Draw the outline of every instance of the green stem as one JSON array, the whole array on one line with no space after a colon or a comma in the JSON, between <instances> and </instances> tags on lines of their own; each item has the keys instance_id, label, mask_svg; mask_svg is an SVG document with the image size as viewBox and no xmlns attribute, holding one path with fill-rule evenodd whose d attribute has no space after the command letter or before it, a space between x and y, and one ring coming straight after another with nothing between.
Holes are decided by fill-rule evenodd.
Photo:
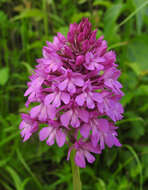
<instances>
[{"instance_id":1,"label":"green stem","mask_svg":"<svg viewBox=\"0 0 148 190\"><path fill-rule=\"evenodd\" d=\"M70 158L71 160L72 171L73 181L73 190L82 190L81 186L81 182L80 177L79 168L75 163L74 159L75 155L75 150L72 150Z\"/></svg>"},{"instance_id":2,"label":"green stem","mask_svg":"<svg viewBox=\"0 0 148 190\"><path fill-rule=\"evenodd\" d=\"M43 6L42 4L44 15L44 31L46 36L48 36L48 20L47 7L47 0L43 0Z\"/></svg>"}]
</instances>

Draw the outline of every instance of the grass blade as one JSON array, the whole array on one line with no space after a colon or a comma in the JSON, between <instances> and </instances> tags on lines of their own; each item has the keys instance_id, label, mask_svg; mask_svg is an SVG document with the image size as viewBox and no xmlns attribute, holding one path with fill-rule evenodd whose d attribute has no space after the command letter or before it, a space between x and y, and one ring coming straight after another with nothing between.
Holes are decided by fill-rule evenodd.
<instances>
[{"instance_id":1,"label":"grass blade","mask_svg":"<svg viewBox=\"0 0 148 190\"><path fill-rule=\"evenodd\" d=\"M134 16L142 9L148 4L148 0L146 1L133 12L119 24L118 23L117 27L114 29L117 30L123 25L127 22Z\"/></svg>"},{"instance_id":2,"label":"grass blade","mask_svg":"<svg viewBox=\"0 0 148 190\"><path fill-rule=\"evenodd\" d=\"M23 158L23 157L20 151L19 150L18 148L17 151L16 149L17 155L18 157L24 167L32 177L34 180L34 181L39 188L40 189L42 189L42 186L37 178L31 170Z\"/></svg>"}]
</instances>

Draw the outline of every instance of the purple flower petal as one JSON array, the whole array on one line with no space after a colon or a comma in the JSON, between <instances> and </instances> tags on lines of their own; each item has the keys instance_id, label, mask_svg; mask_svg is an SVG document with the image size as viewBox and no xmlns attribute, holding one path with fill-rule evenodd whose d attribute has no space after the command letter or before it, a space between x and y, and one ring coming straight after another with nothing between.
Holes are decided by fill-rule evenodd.
<instances>
[{"instance_id":1,"label":"purple flower petal","mask_svg":"<svg viewBox=\"0 0 148 190\"><path fill-rule=\"evenodd\" d=\"M81 134L84 138L88 138L90 131L90 126L87 124L86 124L82 125L82 127L80 128L80 132Z\"/></svg>"},{"instance_id":2,"label":"purple flower petal","mask_svg":"<svg viewBox=\"0 0 148 190\"><path fill-rule=\"evenodd\" d=\"M62 114L60 119L63 126L68 127L69 124L72 117L73 112L70 110L68 111L63 114Z\"/></svg>"},{"instance_id":3,"label":"purple flower petal","mask_svg":"<svg viewBox=\"0 0 148 190\"><path fill-rule=\"evenodd\" d=\"M32 108L30 112L31 118L37 118L37 117L39 114L41 109L41 105L37 105L39 106L34 106L36 107Z\"/></svg>"},{"instance_id":4,"label":"purple flower petal","mask_svg":"<svg viewBox=\"0 0 148 190\"><path fill-rule=\"evenodd\" d=\"M96 147L99 141L100 137L99 133L96 127L95 126L92 130L92 134L91 141L94 147Z\"/></svg>"},{"instance_id":5,"label":"purple flower petal","mask_svg":"<svg viewBox=\"0 0 148 190\"><path fill-rule=\"evenodd\" d=\"M104 137L105 143L110 149L114 144L114 139L112 135L113 134L108 134L108 135L105 139Z\"/></svg>"},{"instance_id":6,"label":"purple flower petal","mask_svg":"<svg viewBox=\"0 0 148 190\"><path fill-rule=\"evenodd\" d=\"M85 101L86 96L83 92L82 94L78 95L75 100L76 102L79 106L83 106Z\"/></svg>"},{"instance_id":7,"label":"purple flower petal","mask_svg":"<svg viewBox=\"0 0 148 190\"><path fill-rule=\"evenodd\" d=\"M65 80L59 84L59 88L61 91L65 90L68 84L68 79Z\"/></svg>"},{"instance_id":8,"label":"purple flower petal","mask_svg":"<svg viewBox=\"0 0 148 190\"><path fill-rule=\"evenodd\" d=\"M47 95L44 100L45 105L49 105L54 99L55 97L55 93L50 93L52 94Z\"/></svg>"},{"instance_id":9,"label":"purple flower petal","mask_svg":"<svg viewBox=\"0 0 148 190\"><path fill-rule=\"evenodd\" d=\"M56 141L59 147L62 147L64 144L66 140L66 137L65 133L61 130L63 129L60 129L56 131Z\"/></svg>"},{"instance_id":10,"label":"purple flower petal","mask_svg":"<svg viewBox=\"0 0 148 190\"><path fill-rule=\"evenodd\" d=\"M86 164L83 152L81 151L77 151L75 157L75 161L76 165L80 167L81 168L85 168L86 166Z\"/></svg>"},{"instance_id":11,"label":"purple flower petal","mask_svg":"<svg viewBox=\"0 0 148 190\"><path fill-rule=\"evenodd\" d=\"M78 115L74 114L73 114L71 119L71 123L72 127L76 128L80 126L80 122L78 118Z\"/></svg>"},{"instance_id":12,"label":"purple flower petal","mask_svg":"<svg viewBox=\"0 0 148 190\"><path fill-rule=\"evenodd\" d=\"M72 94L76 92L76 88L74 84L70 81L68 84L68 91Z\"/></svg>"},{"instance_id":13,"label":"purple flower petal","mask_svg":"<svg viewBox=\"0 0 148 190\"><path fill-rule=\"evenodd\" d=\"M96 147L92 146L93 145L89 142L90 143L85 143L85 149L89 151L90 152L97 153L95 154L100 154L101 152L100 146L98 144Z\"/></svg>"},{"instance_id":14,"label":"purple flower petal","mask_svg":"<svg viewBox=\"0 0 148 190\"><path fill-rule=\"evenodd\" d=\"M100 139L100 149L103 150L105 148L105 144L103 136L101 136Z\"/></svg>"},{"instance_id":15,"label":"purple flower petal","mask_svg":"<svg viewBox=\"0 0 148 190\"><path fill-rule=\"evenodd\" d=\"M52 134L51 132L46 142L48 144L46 145L52 146L54 144L55 140L56 130L54 130L53 132L52 130Z\"/></svg>"},{"instance_id":16,"label":"purple flower petal","mask_svg":"<svg viewBox=\"0 0 148 190\"><path fill-rule=\"evenodd\" d=\"M80 109L78 115L79 113L79 118L83 121L87 123L89 119L89 114L86 110Z\"/></svg>"},{"instance_id":17,"label":"purple flower petal","mask_svg":"<svg viewBox=\"0 0 148 190\"><path fill-rule=\"evenodd\" d=\"M97 93L93 93L93 97L92 95L93 100L98 101L96 102L101 103L103 100L102 96L100 95L102 94Z\"/></svg>"},{"instance_id":18,"label":"purple flower petal","mask_svg":"<svg viewBox=\"0 0 148 190\"><path fill-rule=\"evenodd\" d=\"M114 137L114 145L118 147L121 147L122 145L116 137Z\"/></svg>"},{"instance_id":19,"label":"purple flower petal","mask_svg":"<svg viewBox=\"0 0 148 190\"><path fill-rule=\"evenodd\" d=\"M48 113L46 107L47 106L42 106L41 111L40 109L40 114L38 115L38 119L41 121L46 121L46 120L48 117Z\"/></svg>"},{"instance_id":20,"label":"purple flower petal","mask_svg":"<svg viewBox=\"0 0 148 190\"><path fill-rule=\"evenodd\" d=\"M48 118L49 118L53 120L54 120L56 116L56 108L54 106L50 105L48 106L47 107Z\"/></svg>"},{"instance_id":21,"label":"purple flower petal","mask_svg":"<svg viewBox=\"0 0 148 190\"><path fill-rule=\"evenodd\" d=\"M53 100L53 104L55 107L59 107L61 104L61 98L59 92L55 97L54 102Z\"/></svg>"},{"instance_id":22,"label":"purple flower petal","mask_svg":"<svg viewBox=\"0 0 148 190\"><path fill-rule=\"evenodd\" d=\"M73 80L75 85L81 87L84 85L84 80L80 77L75 77L74 80Z\"/></svg>"},{"instance_id":23,"label":"purple flower petal","mask_svg":"<svg viewBox=\"0 0 148 190\"><path fill-rule=\"evenodd\" d=\"M84 151L84 152L86 158L89 163L93 163L95 161L95 157L90 153L88 151Z\"/></svg>"},{"instance_id":24,"label":"purple flower petal","mask_svg":"<svg viewBox=\"0 0 148 190\"><path fill-rule=\"evenodd\" d=\"M49 135L52 130L52 127L45 127L41 129L39 133L39 137L40 141L42 141L46 139Z\"/></svg>"},{"instance_id":25,"label":"purple flower petal","mask_svg":"<svg viewBox=\"0 0 148 190\"><path fill-rule=\"evenodd\" d=\"M87 102L87 106L89 109L93 109L95 106L94 102L88 95L86 100Z\"/></svg>"},{"instance_id":26,"label":"purple flower petal","mask_svg":"<svg viewBox=\"0 0 148 190\"><path fill-rule=\"evenodd\" d=\"M66 104L68 104L70 101L70 95L68 93L62 92L61 97L62 101Z\"/></svg>"}]
</instances>

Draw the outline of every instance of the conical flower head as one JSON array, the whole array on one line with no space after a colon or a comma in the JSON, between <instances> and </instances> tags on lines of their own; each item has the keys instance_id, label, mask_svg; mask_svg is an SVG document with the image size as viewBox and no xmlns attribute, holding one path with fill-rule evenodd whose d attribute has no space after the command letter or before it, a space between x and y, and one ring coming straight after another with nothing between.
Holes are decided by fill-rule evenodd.
<instances>
[{"instance_id":1,"label":"conical flower head","mask_svg":"<svg viewBox=\"0 0 148 190\"><path fill-rule=\"evenodd\" d=\"M75 23L70 25L69 31L66 37L59 33L54 38L53 43L47 41L47 46L43 46L43 57L36 60L38 64L36 67L28 83L28 88L25 93L28 98L26 105L27 106L31 103L35 102L39 105L34 106L27 115L23 115L20 127L22 131L21 134L25 141L29 139L33 133L37 132L41 141L46 140L47 145L50 146L56 142L60 148L65 144L70 145L69 150L69 156L72 148L76 150L75 162L80 167L86 167L85 159L90 163L94 162L96 158L89 152L100 154L107 145L110 149L113 145L117 146L121 146L117 138L117 127L114 125L116 121L122 119L123 109L120 100L123 95L121 90L122 86L118 80L120 72L117 68L115 51L107 51L107 43L102 36L98 39L96 39L96 30L92 31L92 26L88 19L84 18L79 24ZM39 130L39 125L43 123L45 127ZM66 143L67 140L71 143ZM79 136L81 133L81 139Z\"/></svg>"}]
</instances>

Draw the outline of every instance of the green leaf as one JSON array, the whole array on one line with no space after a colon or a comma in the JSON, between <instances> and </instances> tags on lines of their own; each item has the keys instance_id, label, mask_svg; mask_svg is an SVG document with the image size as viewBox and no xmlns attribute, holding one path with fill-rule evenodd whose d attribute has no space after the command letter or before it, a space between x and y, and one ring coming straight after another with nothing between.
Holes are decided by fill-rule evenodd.
<instances>
[{"instance_id":1,"label":"green leaf","mask_svg":"<svg viewBox=\"0 0 148 190\"><path fill-rule=\"evenodd\" d=\"M0 69L0 85L5 85L8 80L9 76L9 68L7 67Z\"/></svg>"},{"instance_id":2,"label":"green leaf","mask_svg":"<svg viewBox=\"0 0 148 190\"><path fill-rule=\"evenodd\" d=\"M98 190L102 189L100 190L106 190L106 186L104 181L102 180L104 179L98 178L96 185L96 189Z\"/></svg>"},{"instance_id":3,"label":"green leaf","mask_svg":"<svg viewBox=\"0 0 148 190\"><path fill-rule=\"evenodd\" d=\"M11 188L13 187L11 187L4 181L0 179L0 184L2 184L5 188L7 190L15 190Z\"/></svg>"},{"instance_id":4,"label":"green leaf","mask_svg":"<svg viewBox=\"0 0 148 190\"><path fill-rule=\"evenodd\" d=\"M23 190L21 184L22 184L21 180L19 176L15 170L9 166L6 166L6 169L7 171L11 176L15 184L16 190Z\"/></svg>"},{"instance_id":5,"label":"green leaf","mask_svg":"<svg viewBox=\"0 0 148 190\"><path fill-rule=\"evenodd\" d=\"M101 5L102 6L109 7L113 4L109 1L99 0L95 0L93 3L94 6L100 6Z\"/></svg>"},{"instance_id":6,"label":"green leaf","mask_svg":"<svg viewBox=\"0 0 148 190\"><path fill-rule=\"evenodd\" d=\"M124 168L131 163L132 160L133 162L134 158L137 163L137 167L139 171L140 179L139 177L140 188L138 189L142 190L143 183L143 179L142 166L141 162L137 154L133 148L132 146L125 144L121 147L123 147L127 148L132 155L132 157L128 158L126 158L126 161L121 164L119 164L119 166L110 178L109 188L110 186L111 188L113 184L115 179L116 179L123 168ZM127 155L125 153L125 151L123 155ZM111 189L110 187L109 189Z\"/></svg>"},{"instance_id":7,"label":"green leaf","mask_svg":"<svg viewBox=\"0 0 148 190\"><path fill-rule=\"evenodd\" d=\"M60 27L58 30L58 32L62 33L64 36L67 36L68 31L68 27Z\"/></svg>"},{"instance_id":8,"label":"green leaf","mask_svg":"<svg viewBox=\"0 0 148 190\"><path fill-rule=\"evenodd\" d=\"M117 30L123 25L126 23L140 11L145 7L147 6L148 2L148 0L146 2L145 0L143 4L142 4L137 8L136 9L135 11L134 11L127 17L119 24L118 23L117 27L114 29Z\"/></svg>"},{"instance_id":9,"label":"green leaf","mask_svg":"<svg viewBox=\"0 0 148 190\"><path fill-rule=\"evenodd\" d=\"M8 21L7 15L2 11L0 11L0 25L6 25Z\"/></svg>"},{"instance_id":10,"label":"green leaf","mask_svg":"<svg viewBox=\"0 0 148 190\"><path fill-rule=\"evenodd\" d=\"M78 4L82 4L87 2L87 0L78 0Z\"/></svg>"},{"instance_id":11,"label":"green leaf","mask_svg":"<svg viewBox=\"0 0 148 190\"><path fill-rule=\"evenodd\" d=\"M29 73L30 73L34 70L33 69L30 64L26 62L22 62L22 65L24 65Z\"/></svg>"},{"instance_id":12,"label":"green leaf","mask_svg":"<svg viewBox=\"0 0 148 190\"><path fill-rule=\"evenodd\" d=\"M144 112L146 112L148 109L148 103L145 104L141 107L140 107L139 111Z\"/></svg>"},{"instance_id":13,"label":"green leaf","mask_svg":"<svg viewBox=\"0 0 148 190\"><path fill-rule=\"evenodd\" d=\"M18 158L24 167L32 177L34 181L40 190L41 188L42 190L42 186L37 178L31 170L27 163L25 161L20 151L19 150L18 148L17 151L16 150Z\"/></svg>"},{"instance_id":14,"label":"green leaf","mask_svg":"<svg viewBox=\"0 0 148 190\"><path fill-rule=\"evenodd\" d=\"M11 158L11 156L9 156L9 157L2 160L0 160L0 167L2 167L7 164L7 163Z\"/></svg>"},{"instance_id":15,"label":"green leaf","mask_svg":"<svg viewBox=\"0 0 148 190\"><path fill-rule=\"evenodd\" d=\"M71 17L71 22L78 22L84 17L90 17L91 16L90 12L79 12L81 13L74 14L72 18Z\"/></svg>"},{"instance_id":16,"label":"green leaf","mask_svg":"<svg viewBox=\"0 0 148 190\"><path fill-rule=\"evenodd\" d=\"M136 94L138 96L147 95L148 97L148 85L142 84L143 85L139 85L141 86L137 89Z\"/></svg>"},{"instance_id":17,"label":"green leaf","mask_svg":"<svg viewBox=\"0 0 148 190\"><path fill-rule=\"evenodd\" d=\"M128 66L130 66L134 72L138 75L142 74L141 73L141 69L139 64L134 62L130 62L129 64L128 62Z\"/></svg>"},{"instance_id":18,"label":"green leaf","mask_svg":"<svg viewBox=\"0 0 148 190\"><path fill-rule=\"evenodd\" d=\"M57 25L60 26L64 24L64 20L57 15L55 14L51 14L49 15L51 20L53 20L54 23L56 23L56 27Z\"/></svg>"},{"instance_id":19,"label":"green leaf","mask_svg":"<svg viewBox=\"0 0 148 190\"><path fill-rule=\"evenodd\" d=\"M10 135L6 138L0 141L0 147L14 139L19 135L19 132L15 132L15 133Z\"/></svg>"},{"instance_id":20,"label":"green leaf","mask_svg":"<svg viewBox=\"0 0 148 190\"><path fill-rule=\"evenodd\" d=\"M109 8L106 12L104 16L104 33L105 39L109 40L107 41L112 41L115 37L115 30L114 30L116 25L116 21L121 12L121 11L123 7L123 5L121 4L115 4Z\"/></svg>"},{"instance_id":21,"label":"green leaf","mask_svg":"<svg viewBox=\"0 0 148 190\"><path fill-rule=\"evenodd\" d=\"M140 160L137 154L133 148L132 146L125 144L126 145L122 145L129 150L134 157L137 163L137 166L139 170L139 174L140 176L139 180L140 186L140 190L144 189L142 188L143 184L143 178L142 169L142 165Z\"/></svg>"},{"instance_id":22,"label":"green leaf","mask_svg":"<svg viewBox=\"0 0 148 190\"><path fill-rule=\"evenodd\" d=\"M124 176L120 179L118 187L118 190L121 190L130 189L130 188L132 184L131 185L127 178L128 177Z\"/></svg>"},{"instance_id":23,"label":"green leaf","mask_svg":"<svg viewBox=\"0 0 148 190\"><path fill-rule=\"evenodd\" d=\"M148 36L143 34L144 35L139 36L135 38L130 42L129 42L127 50L127 59L131 62L133 62L128 65L133 68L136 73L136 74L140 75L138 74L144 75L148 73Z\"/></svg>"},{"instance_id":24,"label":"green leaf","mask_svg":"<svg viewBox=\"0 0 148 190\"><path fill-rule=\"evenodd\" d=\"M29 51L33 49L40 48L41 49L43 45L43 42L41 41L35 41L32 43L27 45L27 50L29 50Z\"/></svg>"},{"instance_id":25,"label":"green leaf","mask_svg":"<svg viewBox=\"0 0 148 190\"><path fill-rule=\"evenodd\" d=\"M23 183L21 185L22 190L26 189L25 188L25 187L31 179L31 177L26 177L28 178L24 179Z\"/></svg>"},{"instance_id":26,"label":"green leaf","mask_svg":"<svg viewBox=\"0 0 148 190\"><path fill-rule=\"evenodd\" d=\"M135 94L131 92L128 92L122 97L121 102L123 106L126 106L129 102L130 104L130 102L134 96Z\"/></svg>"},{"instance_id":27,"label":"green leaf","mask_svg":"<svg viewBox=\"0 0 148 190\"><path fill-rule=\"evenodd\" d=\"M132 112L126 112L125 114L127 118L128 116L128 119L125 119L125 121L129 122L128 123L128 125L126 124L125 126L129 127L129 130L127 135L125 136L135 140L137 140L142 136L144 135L145 129L145 120L141 117L139 117L136 113L131 111ZM121 123L124 123L124 118L122 121L121 119ZM120 123L120 121L118 122Z\"/></svg>"},{"instance_id":28,"label":"green leaf","mask_svg":"<svg viewBox=\"0 0 148 190\"><path fill-rule=\"evenodd\" d=\"M18 15L12 18L12 21L14 21L26 18L33 18L37 21L38 21L44 18L45 15L44 12L39 9L35 8L31 9L26 9Z\"/></svg>"},{"instance_id":29,"label":"green leaf","mask_svg":"<svg viewBox=\"0 0 148 190\"><path fill-rule=\"evenodd\" d=\"M139 11L136 16L136 25L138 34L141 34L142 33L143 19L144 15L146 12L146 8L144 9ZM139 8L146 0L132 0L133 5L135 9Z\"/></svg>"}]
</instances>

